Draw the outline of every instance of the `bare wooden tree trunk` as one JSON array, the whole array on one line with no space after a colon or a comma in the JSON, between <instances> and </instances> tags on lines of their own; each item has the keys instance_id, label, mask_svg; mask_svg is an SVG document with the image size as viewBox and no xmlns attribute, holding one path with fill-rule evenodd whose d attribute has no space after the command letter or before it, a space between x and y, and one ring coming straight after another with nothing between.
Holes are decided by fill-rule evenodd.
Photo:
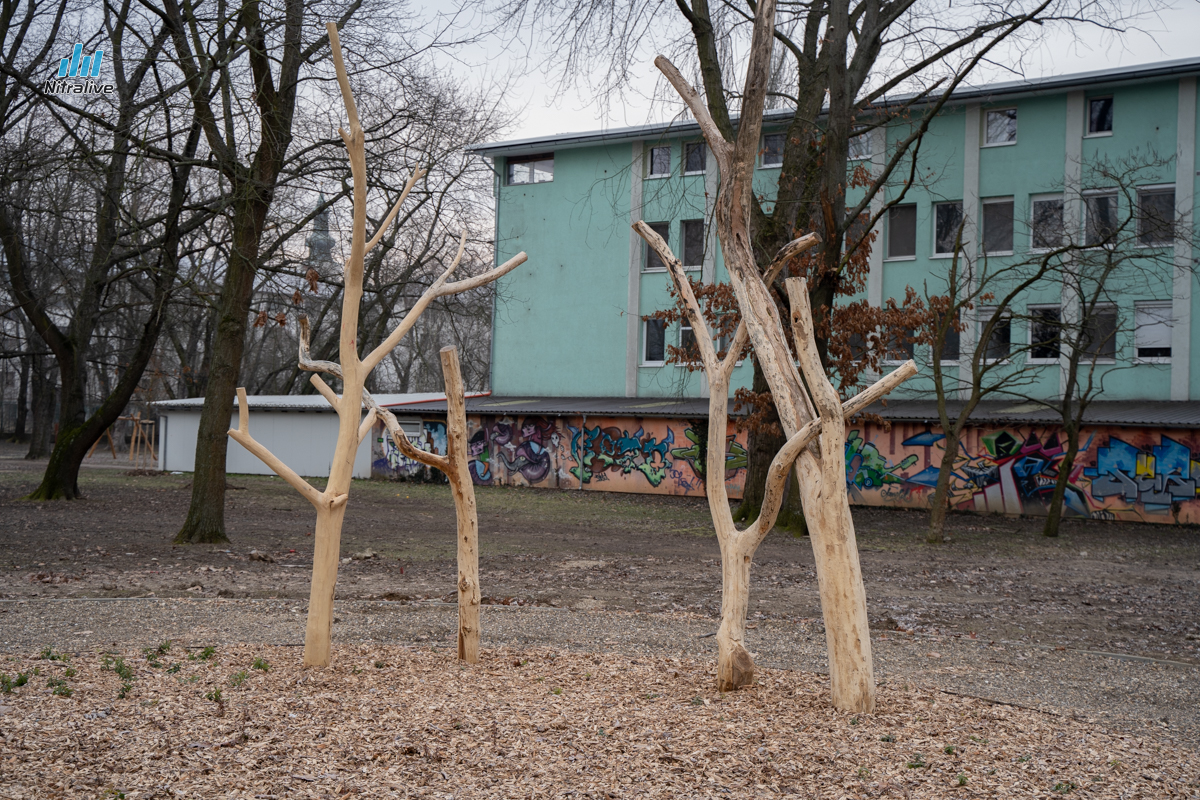
<instances>
[{"instance_id":1,"label":"bare wooden tree trunk","mask_svg":"<svg viewBox=\"0 0 1200 800\"><path fill-rule=\"evenodd\" d=\"M350 255L345 264L343 301L339 345L339 363L310 359L308 318L300 318L299 364L302 369L315 373L309 379L339 415L339 432L326 489L318 491L254 439L249 432L249 412L245 389L238 388L239 426L228 435L252 453L307 498L317 511L313 568L303 662L305 666L326 666L330 663L332 613L340 550L340 539L357 449L372 428L379 410L363 387L372 370L392 351L434 299L486 285L527 260L524 253L477 277L446 283L461 261L467 241L464 231L454 262L427 290L383 342L363 358L359 356L357 340L365 255L379 242L417 180L426 173L417 168L372 240L366 241L366 192L365 138L345 68L336 25L330 22L327 27L340 89L349 121L349 130L338 129L347 148L352 171L354 212ZM339 397L317 373L324 372L342 379L342 393ZM361 417L364 400L369 401L366 418Z\"/></svg>"},{"instance_id":2,"label":"bare wooden tree trunk","mask_svg":"<svg viewBox=\"0 0 1200 800\"><path fill-rule=\"evenodd\" d=\"M875 689L865 597L844 477L844 419L836 394L819 364L807 295L802 302L805 319L794 319L796 345L812 399L805 389L792 357L777 307L767 287L774 278L765 279L758 271L751 233L752 180L758 152L774 34L775 0L761 0L756 9L739 126L734 143L725 139L703 99L664 56L654 60L692 112L718 165L722 186L714 211L723 255L747 334L772 393L789 446L807 430L821 428L821 449L802 447L795 462L801 497L814 552L826 632L834 707L847 711L871 711L874 706ZM782 265L817 242L817 237L810 234L784 246L767 272L776 274ZM896 375L912 368L894 384L916 371L912 361L858 397L867 396ZM798 300L789 288L795 315ZM698 339L702 330L692 323Z\"/></svg>"},{"instance_id":3,"label":"bare wooden tree trunk","mask_svg":"<svg viewBox=\"0 0 1200 800\"><path fill-rule=\"evenodd\" d=\"M753 524L740 532L734 523L725 485L725 453L730 373L747 343L750 314L743 308L742 319L724 360L718 359L712 335L683 268L663 239L641 220L632 226L665 263L694 331L703 369L710 385L709 430L705 476L708 501L722 556L723 594L721 620L718 632L718 690L725 691L754 683L754 661L745 646L745 626L748 607L750 568L754 553L776 521L793 461L808 468L799 467L806 512L812 508L813 526L822 525L830 533L814 546L826 623L835 705L844 710L869 711L873 706L874 681L870 669L870 641L866 638L865 601L849 513L844 474L845 417L857 413L917 372L912 360L843 405L820 366L805 283L794 279L788 282L798 316L794 323L801 363L822 415L789 432L788 439L772 461L767 474L761 512ZM790 243L767 269L766 283L773 281L787 260L819 241L811 235ZM819 433L821 437L820 455L814 454L810 444ZM785 358L797 387L801 384L789 355ZM851 581L837 571L849 569ZM859 592L855 595L853 577L857 577ZM809 409L808 394L799 395Z\"/></svg>"},{"instance_id":4,"label":"bare wooden tree trunk","mask_svg":"<svg viewBox=\"0 0 1200 800\"><path fill-rule=\"evenodd\" d=\"M377 406L368 394L367 402L383 422L397 447L405 456L443 472L449 480L454 500L457 520L458 594L459 625L458 634L458 657L469 663L477 663L480 643L480 608L481 600L478 559L478 516L473 482L470 477L464 386L456 347L445 347L440 352L447 399L447 455L427 453L414 447L390 412Z\"/></svg>"}]
</instances>

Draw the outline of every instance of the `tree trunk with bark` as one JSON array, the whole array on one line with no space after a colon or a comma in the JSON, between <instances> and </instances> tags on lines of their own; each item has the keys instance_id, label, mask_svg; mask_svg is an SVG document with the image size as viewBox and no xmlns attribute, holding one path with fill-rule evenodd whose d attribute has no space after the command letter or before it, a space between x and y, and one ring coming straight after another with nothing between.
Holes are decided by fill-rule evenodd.
<instances>
[{"instance_id":1,"label":"tree trunk with bark","mask_svg":"<svg viewBox=\"0 0 1200 800\"><path fill-rule=\"evenodd\" d=\"M952 467L940 470L932 500L929 527L927 533L927 543L941 543L945 538L945 523L949 508L949 485L953 471ZM945 435L942 459L952 465L957 460L960 444L958 428L952 425L944 430Z\"/></svg>"},{"instance_id":2,"label":"tree trunk with bark","mask_svg":"<svg viewBox=\"0 0 1200 800\"><path fill-rule=\"evenodd\" d=\"M31 384L32 426L29 447L25 458L31 460L44 458L51 452L55 415L57 382L54 369L50 366L51 358L47 356L33 356L33 374Z\"/></svg>"}]
</instances>

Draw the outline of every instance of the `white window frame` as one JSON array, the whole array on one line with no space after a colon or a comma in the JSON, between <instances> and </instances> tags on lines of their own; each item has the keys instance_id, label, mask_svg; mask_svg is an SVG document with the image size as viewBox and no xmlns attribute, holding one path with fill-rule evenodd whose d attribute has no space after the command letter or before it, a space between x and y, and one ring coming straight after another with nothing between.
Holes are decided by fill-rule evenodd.
<instances>
[{"instance_id":1,"label":"white window frame","mask_svg":"<svg viewBox=\"0 0 1200 800\"><path fill-rule=\"evenodd\" d=\"M917 245L919 234L919 212L917 203L902 203L888 209L887 213L884 217L884 229L885 239L883 243L883 260L889 262L904 262L917 260ZM891 208L902 208L911 206L914 211L913 233L914 251L913 255L890 256L891 218Z\"/></svg>"},{"instance_id":2,"label":"white window frame","mask_svg":"<svg viewBox=\"0 0 1200 800\"><path fill-rule=\"evenodd\" d=\"M919 346L914 342L912 343L913 351L912 356L904 357L896 357L886 353L883 356L880 361L881 365L901 365L905 363L909 360L916 360ZM869 347L875 347L879 346L880 337L877 330L868 334L869 343ZM916 330L910 330L906 332L913 338L916 338Z\"/></svg>"},{"instance_id":3,"label":"white window frame","mask_svg":"<svg viewBox=\"0 0 1200 800\"><path fill-rule=\"evenodd\" d=\"M766 163L766 141L768 137L781 137L786 145L786 133L763 133L760 142L760 146L759 169L778 169L782 168L783 158L782 148L780 154L780 161L777 163Z\"/></svg>"},{"instance_id":4,"label":"white window frame","mask_svg":"<svg viewBox=\"0 0 1200 800\"><path fill-rule=\"evenodd\" d=\"M663 179L671 176L673 169L672 161L673 153L673 149L670 144L649 146L647 153L647 173L645 177L648 179ZM667 172L663 173L657 173L653 172L654 166L654 152L657 150L663 150L667 150Z\"/></svg>"},{"instance_id":5,"label":"white window frame","mask_svg":"<svg viewBox=\"0 0 1200 800\"><path fill-rule=\"evenodd\" d=\"M986 343L984 343L984 351L983 362L987 364L1012 364L1012 349L1013 345L1012 328L1012 315L1011 309L1003 312L1000 319L1008 319L1009 331L1009 353L1002 358L995 359L987 357ZM982 342L983 329L994 313L995 306L980 306L975 316L976 334L976 342ZM960 342L960 359L961 357L961 340Z\"/></svg>"},{"instance_id":6,"label":"white window frame","mask_svg":"<svg viewBox=\"0 0 1200 800\"><path fill-rule=\"evenodd\" d=\"M1139 328L1138 317L1140 311L1153 308L1165 309L1166 315L1160 318L1166 321L1169 332L1173 333L1174 322L1173 313L1173 303L1169 300L1164 301L1157 300L1153 301L1135 301L1134 306L1134 361L1138 364L1171 364L1174 351L1172 343L1172 356L1151 356L1143 357L1138 354L1139 345L1138 338L1138 332Z\"/></svg>"},{"instance_id":7,"label":"white window frame","mask_svg":"<svg viewBox=\"0 0 1200 800\"><path fill-rule=\"evenodd\" d=\"M1042 310L1054 310L1058 312L1060 327L1062 323L1062 304L1046 303L1041 304L1031 304L1026 307L1026 314L1028 321L1026 336L1027 352L1026 363L1033 365L1052 365L1060 363L1062 350L1061 335L1059 343L1059 355L1051 358L1044 358L1034 357L1033 352L1034 343L1033 334L1035 321L1031 312ZM1010 328L1010 348L1011 346L1011 326Z\"/></svg>"},{"instance_id":8,"label":"white window frame","mask_svg":"<svg viewBox=\"0 0 1200 800\"><path fill-rule=\"evenodd\" d=\"M990 256L1010 256L1014 254L1016 246L1016 215L1015 196L989 197L981 201L979 228L980 252ZM1012 206L1012 231L1010 249L1001 251L986 251L986 206L992 204L1001 204L1006 203Z\"/></svg>"},{"instance_id":9,"label":"white window frame","mask_svg":"<svg viewBox=\"0 0 1200 800\"><path fill-rule=\"evenodd\" d=\"M691 331L695 338L695 332L691 325L690 321L682 321L678 327L677 342L677 346L681 351L684 345L683 340L683 333L685 329ZM689 366L694 366L701 365L703 361L694 361L692 362L680 362L675 364L676 367L685 368ZM696 350L699 350L698 345Z\"/></svg>"},{"instance_id":10,"label":"white window frame","mask_svg":"<svg viewBox=\"0 0 1200 800\"><path fill-rule=\"evenodd\" d=\"M954 256L954 251L939 253L937 250L937 211L939 206L957 204L960 208L960 216L965 219L965 207L962 200L951 200L947 201L935 202L931 204L931 237L930 259L952 259ZM967 252L967 248L964 243L964 256Z\"/></svg>"},{"instance_id":11,"label":"white window frame","mask_svg":"<svg viewBox=\"0 0 1200 800\"><path fill-rule=\"evenodd\" d=\"M1109 247L1115 246L1116 242L1092 244L1088 242L1089 222L1089 201L1094 198L1105 197L1112 197L1115 201L1115 208L1116 222L1120 224L1121 203L1120 192L1115 188L1091 190L1084 192L1081 207L1081 220L1082 224L1081 239L1084 247L1094 248Z\"/></svg>"},{"instance_id":12,"label":"white window frame","mask_svg":"<svg viewBox=\"0 0 1200 800\"><path fill-rule=\"evenodd\" d=\"M873 139L872 141L873 130L852 134L849 141L848 154L848 160L855 161L870 160L874 154L872 151ZM855 141L865 143L865 152L855 155L853 151Z\"/></svg>"},{"instance_id":13,"label":"white window frame","mask_svg":"<svg viewBox=\"0 0 1200 800\"><path fill-rule=\"evenodd\" d=\"M553 172L554 152L548 152L507 158L505 165L505 186L531 186L554 181ZM513 166L531 164L547 160L552 163L550 180L533 180L522 182L512 182ZM536 173L531 173L531 178L535 176Z\"/></svg>"},{"instance_id":14,"label":"white window frame","mask_svg":"<svg viewBox=\"0 0 1200 800\"><path fill-rule=\"evenodd\" d=\"M699 146L707 150L707 143L703 141L697 142L684 142L681 149L681 167L684 176L706 175L707 169L687 171L687 151L689 147L695 146ZM706 151L705 156L705 162L707 167L708 156Z\"/></svg>"},{"instance_id":15,"label":"white window frame","mask_svg":"<svg viewBox=\"0 0 1200 800\"><path fill-rule=\"evenodd\" d=\"M1114 356L1110 357L1097 356L1093 360L1087 352L1082 354L1081 360L1089 360L1090 363L1108 365L1117 363L1117 355L1120 351L1120 347L1119 334L1121 333L1120 324L1120 309L1116 304L1107 303L1103 304L1097 304L1092 311L1097 314L1104 312L1113 312L1116 316L1116 321L1114 326L1113 347Z\"/></svg>"},{"instance_id":16,"label":"white window frame","mask_svg":"<svg viewBox=\"0 0 1200 800\"><path fill-rule=\"evenodd\" d=\"M1018 112L1017 106L1008 106L1001 108L991 108L983 110L983 123L981 133L983 141L980 146L985 148L996 147L1013 146L1017 144L1019 140L1019 112L1016 117L1017 127L1016 133L1012 141L990 142L987 137L988 133L987 118L989 114L1005 112L1009 111Z\"/></svg>"},{"instance_id":17,"label":"white window frame","mask_svg":"<svg viewBox=\"0 0 1200 800\"><path fill-rule=\"evenodd\" d=\"M1107 99L1113 101L1113 126L1115 129L1115 100L1113 95L1100 95L1086 98L1086 103L1084 123L1085 127L1084 138L1099 138L1110 137L1114 134L1112 130L1106 131L1093 132L1090 130L1091 118L1090 110L1092 102Z\"/></svg>"},{"instance_id":18,"label":"white window frame","mask_svg":"<svg viewBox=\"0 0 1200 800\"><path fill-rule=\"evenodd\" d=\"M1158 193L1170 189L1174 201L1177 196L1176 183L1169 184L1156 184L1137 187L1137 214L1134 221L1136 228L1135 237L1136 247L1143 249L1158 249L1172 247L1176 237L1174 233L1171 239L1163 242L1147 244L1143 243L1141 233L1142 211L1142 193ZM1176 219L1172 213L1172 230L1176 229Z\"/></svg>"},{"instance_id":19,"label":"white window frame","mask_svg":"<svg viewBox=\"0 0 1200 800\"><path fill-rule=\"evenodd\" d=\"M664 273L669 271L665 263L660 267L650 267L650 258L652 250L649 244L643 240L643 257L642 272L651 274ZM666 226L666 235L662 237L670 248L670 234L671 222L655 222L646 224L653 230L653 226Z\"/></svg>"},{"instance_id":20,"label":"white window frame","mask_svg":"<svg viewBox=\"0 0 1200 800\"><path fill-rule=\"evenodd\" d=\"M1036 218L1035 203L1056 200L1062 204L1063 210L1063 225L1059 247L1067 240L1065 196L1061 193L1030 194L1029 213L1029 253L1042 253L1051 252L1057 248L1053 247L1047 248L1035 246L1034 237Z\"/></svg>"},{"instance_id":21,"label":"white window frame","mask_svg":"<svg viewBox=\"0 0 1200 800\"><path fill-rule=\"evenodd\" d=\"M700 222L702 229L702 244L707 239L708 229L708 225L704 219L688 219L679 221L680 241L679 247L680 261L685 271L698 271L703 269L703 255L702 253L701 263L691 265L684 263L687 249L686 244L686 237L685 224L689 222Z\"/></svg>"},{"instance_id":22,"label":"white window frame","mask_svg":"<svg viewBox=\"0 0 1200 800\"><path fill-rule=\"evenodd\" d=\"M653 322L661 322L661 320L648 320L642 321L642 339L640 366L645 367L660 367L665 366L667 354L667 343L665 326L664 322L663 360L659 361L651 361L647 359L648 342L649 344L648 329L649 325Z\"/></svg>"}]
</instances>

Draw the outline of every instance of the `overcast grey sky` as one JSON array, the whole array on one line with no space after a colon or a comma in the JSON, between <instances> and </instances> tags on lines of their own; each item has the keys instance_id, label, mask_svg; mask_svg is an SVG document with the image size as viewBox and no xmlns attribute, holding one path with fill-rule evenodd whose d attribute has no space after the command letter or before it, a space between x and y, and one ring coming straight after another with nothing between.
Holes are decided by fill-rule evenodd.
<instances>
[{"instance_id":1,"label":"overcast grey sky","mask_svg":"<svg viewBox=\"0 0 1200 800\"><path fill-rule=\"evenodd\" d=\"M527 53L528 42L505 47L501 42L494 40L462 49L453 61L444 62L465 80L482 82L499 73L510 71L515 79L509 94L509 105L520 113L506 140L664 121L670 114L650 103L658 75L649 55L644 66L645 80L634 87L625 104L613 104L606 115L600 103L576 93L560 93L553 75L547 75L539 62L544 55L534 44ZM1200 56L1200 3L1196 0L1166 0L1164 9L1155 16L1141 19L1138 28L1117 37L1084 27L1078 28L1075 36L1057 32L1047 36L1024 57L1026 77L1058 75ZM979 72L970 82L976 84L1016 78L1012 73L997 67ZM415 0L429 13L443 5L435 0ZM664 13L675 11L671 5L664 5Z\"/></svg>"}]
</instances>

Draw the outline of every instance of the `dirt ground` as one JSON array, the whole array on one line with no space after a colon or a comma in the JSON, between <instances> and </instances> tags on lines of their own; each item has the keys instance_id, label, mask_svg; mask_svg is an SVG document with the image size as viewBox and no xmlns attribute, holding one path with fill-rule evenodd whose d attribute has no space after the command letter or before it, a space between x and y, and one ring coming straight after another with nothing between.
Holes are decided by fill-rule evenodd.
<instances>
[{"instance_id":1,"label":"dirt ground","mask_svg":"<svg viewBox=\"0 0 1200 800\"><path fill-rule=\"evenodd\" d=\"M948 524L953 543L932 546L923 542L925 517L922 513L855 507L854 512L872 627L1200 663L1200 531L1192 528L1069 520L1057 540L1040 536L1040 520L953 514ZM19 499L35 487L40 472L9 447L0 454L0 598L147 597L308 598L314 512L290 487L274 477L231 476L227 512L229 545L175 546L170 542L185 514L191 488L187 475L130 476L121 468L87 468L80 482L87 498L71 503L32 503ZM704 501L698 499L494 487L478 489L484 603L545 605L583 609L685 611L715 616L719 603L719 552ZM352 487L337 594L340 599L419 600L452 596L455 579L453 506L446 486L358 481ZM809 540L775 532L767 538L754 560L751 606L754 619L821 620Z\"/></svg>"},{"instance_id":2,"label":"dirt ground","mask_svg":"<svg viewBox=\"0 0 1200 800\"><path fill-rule=\"evenodd\" d=\"M715 692L712 660L488 648L477 666L457 666L447 651L391 645L337 646L330 669L301 670L294 649L249 645L191 648L165 644L144 650L8 659L1 666L29 678L0 699L0 799L123 797L136 800L179 798L427 798L469 800L528 798L828 798L1089 798L1200 798L1200 756L1157 736L1109 734L1085 722L915 687L905 681L881 680L877 710L871 714L841 714L830 710L828 678L808 672L763 669L755 687L727 695Z\"/></svg>"}]
</instances>

